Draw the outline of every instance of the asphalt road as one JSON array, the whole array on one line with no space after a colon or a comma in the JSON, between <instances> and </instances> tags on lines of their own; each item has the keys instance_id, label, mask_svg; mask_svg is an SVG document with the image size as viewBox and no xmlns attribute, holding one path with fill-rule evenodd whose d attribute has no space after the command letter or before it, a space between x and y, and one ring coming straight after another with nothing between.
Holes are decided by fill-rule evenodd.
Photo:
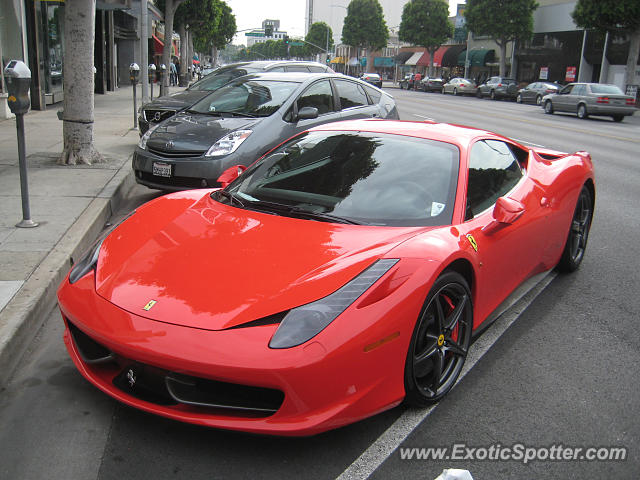
<instances>
[{"instance_id":1,"label":"asphalt road","mask_svg":"<svg viewBox=\"0 0 640 480\"><path fill-rule=\"evenodd\" d=\"M21 479L274 478L410 478L433 479L445 468L469 468L474 479L545 478L637 478L640 471L640 403L639 388L640 334L636 324L640 305L637 282L639 224L635 207L640 203L640 115L617 124L608 119L581 120L567 115L545 115L540 107L393 89L403 120L431 119L486 128L517 139L564 151L585 150L592 152L596 169L597 195L595 216L586 257L578 273L547 277L538 297L531 296L487 331L471 348L476 354L470 368L454 390L433 409L420 411L398 408L346 428L305 439L272 438L200 428L144 414L111 400L77 374L61 342L62 324L57 311L52 311L10 384L0 395L0 479ZM517 445L537 448L558 445L582 448L618 446L628 447L626 462L480 460L402 460L401 448L453 447L460 444L479 450ZM138 187L123 212L155 196L151 191Z\"/></svg>"}]
</instances>

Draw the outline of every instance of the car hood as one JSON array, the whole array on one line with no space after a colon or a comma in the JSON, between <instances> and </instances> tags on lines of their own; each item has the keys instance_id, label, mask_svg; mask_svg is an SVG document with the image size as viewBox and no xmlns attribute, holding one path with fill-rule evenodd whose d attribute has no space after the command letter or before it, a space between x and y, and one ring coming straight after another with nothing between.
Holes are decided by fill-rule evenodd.
<instances>
[{"instance_id":1,"label":"car hood","mask_svg":"<svg viewBox=\"0 0 640 480\"><path fill-rule=\"evenodd\" d=\"M207 149L223 136L238 129L251 128L262 120L248 117L221 117L202 114L191 114L184 112L169 119L157 127L150 136L147 142L147 146L158 150L166 150L168 142L172 142L172 151L203 151Z\"/></svg>"},{"instance_id":2,"label":"car hood","mask_svg":"<svg viewBox=\"0 0 640 480\"><path fill-rule=\"evenodd\" d=\"M189 90L185 90L169 95L160 97L145 105L144 109L172 109L181 110L194 104L198 101L203 98L211 92L207 91Z\"/></svg>"},{"instance_id":3,"label":"car hood","mask_svg":"<svg viewBox=\"0 0 640 480\"><path fill-rule=\"evenodd\" d=\"M100 296L131 313L158 321L209 330L226 329L269 316L316 300L334 292L394 247L425 228L375 227L328 223L284 217L241 209L219 203L209 197L210 190L192 190L162 197L146 205L108 236L102 245L96 272L96 290ZM156 302L151 309L144 309L152 300Z\"/></svg>"}]
</instances>

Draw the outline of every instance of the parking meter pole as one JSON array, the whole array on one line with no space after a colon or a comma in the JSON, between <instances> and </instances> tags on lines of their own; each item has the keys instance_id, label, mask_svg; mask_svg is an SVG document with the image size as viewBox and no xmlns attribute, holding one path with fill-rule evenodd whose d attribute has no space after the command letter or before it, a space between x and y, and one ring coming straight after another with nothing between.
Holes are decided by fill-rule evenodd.
<instances>
[{"instance_id":1,"label":"parking meter pole","mask_svg":"<svg viewBox=\"0 0 640 480\"><path fill-rule=\"evenodd\" d=\"M138 128L137 123L137 105L136 90L136 86L139 80L140 68L136 63L132 63L129 68L130 78L131 83L133 88L133 120L134 118L133 127L134 130Z\"/></svg>"},{"instance_id":2,"label":"parking meter pole","mask_svg":"<svg viewBox=\"0 0 640 480\"><path fill-rule=\"evenodd\" d=\"M24 114L16 114L16 121L17 137L19 164L19 171L21 190L23 219L15 226L22 228L30 228L38 226L38 223L34 222L31 218L29 199L27 173L24 125Z\"/></svg>"},{"instance_id":3,"label":"parking meter pole","mask_svg":"<svg viewBox=\"0 0 640 480\"><path fill-rule=\"evenodd\" d=\"M31 73L28 67L21 60L10 60L3 72L6 78L8 94L8 103L11 110L16 116L16 122L20 180L23 218L16 226L22 228L31 228L39 225L31 219L28 190L27 172L24 125L24 114L28 112L30 105L29 88L30 90Z\"/></svg>"},{"instance_id":4,"label":"parking meter pole","mask_svg":"<svg viewBox=\"0 0 640 480\"><path fill-rule=\"evenodd\" d=\"M134 105L133 112L133 129L137 129L137 108L136 85L134 82L133 87L133 107Z\"/></svg>"}]
</instances>

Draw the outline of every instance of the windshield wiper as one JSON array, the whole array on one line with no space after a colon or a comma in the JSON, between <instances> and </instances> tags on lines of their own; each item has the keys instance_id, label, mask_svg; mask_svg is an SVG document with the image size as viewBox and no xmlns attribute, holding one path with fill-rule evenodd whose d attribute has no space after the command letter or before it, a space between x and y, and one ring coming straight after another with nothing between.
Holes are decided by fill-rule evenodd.
<instances>
[{"instance_id":1,"label":"windshield wiper","mask_svg":"<svg viewBox=\"0 0 640 480\"><path fill-rule=\"evenodd\" d=\"M292 206L275 202L272 202L261 200L251 202L245 207L260 210L264 210L278 213L282 213L299 218L304 218L329 222L358 225L362 225L364 223L326 213L310 211L296 206Z\"/></svg>"},{"instance_id":2,"label":"windshield wiper","mask_svg":"<svg viewBox=\"0 0 640 480\"><path fill-rule=\"evenodd\" d=\"M244 202L235 194L225 190L218 190L217 192L218 196L221 196L227 199L228 199L230 204L233 204L234 202L241 207L245 208L246 206Z\"/></svg>"}]
</instances>

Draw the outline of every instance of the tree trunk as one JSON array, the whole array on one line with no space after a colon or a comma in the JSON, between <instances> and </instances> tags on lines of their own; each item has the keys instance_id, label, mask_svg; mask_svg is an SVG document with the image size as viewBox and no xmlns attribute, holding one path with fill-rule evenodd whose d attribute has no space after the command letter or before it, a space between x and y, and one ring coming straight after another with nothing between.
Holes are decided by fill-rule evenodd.
<instances>
[{"instance_id":1,"label":"tree trunk","mask_svg":"<svg viewBox=\"0 0 640 480\"><path fill-rule=\"evenodd\" d=\"M214 46L212 46L212 50L211 54L212 58L211 63L212 67L213 67L217 66L218 62L218 49Z\"/></svg>"},{"instance_id":2,"label":"tree trunk","mask_svg":"<svg viewBox=\"0 0 640 480\"><path fill-rule=\"evenodd\" d=\"M179 27L178 32L180 36L180 67L179 84L182 88L188 86L187 61L187 40L188 32L183 23Z\"/></svg>"},{"instance_id":3,"label":"tree trunk","mask_svg":"<svg viewBox=\"0 0 640 480\"><path fill-rule=\"evenodd\" d=\"M500 50L499 74L499 76L503 77L506 76L506 50L507 42L506 40L500 41L496 40L496 44L499 46Z\"/></svg>"},{"instance_id":4,"label":"tree trunk","mask_svg":"<svg viewBox=\"0 0 640 480\"><path fill-rule=\"evenodd\" d=\"M428 75L430 77L435 77L434 68L434 60L435 52L439 47L435 48L437 49L427 49L428 52L430 56L429 70Z\"/></svg>"},{"instance_id":5,"label":"tree trunk","mask_svg":"<svg viewBox=\"0 0 640 480\"><path fill-rule=\"evenodd\" d=\"M63 75L64 87L63 120L63 134L64 148L58 163L62 165L75 164L91 164L103 161L102 155L94 148L94 56L96 0L67 0L65 5L64 14L65 33L64 38L65 62Z\"/></svg>"},{"instance_id":6,"label":"tree trunk","mask_svg":"<svg viewBox=\"0 0 640 480\"><path fill-rule=\"evenodd\" d=\"M161 95L165 95L168 94L169 80L169 75L170 71L169 67L169 63L171 59L172 38L173 32L173 27L175 12L177 8L184 0L166 0L164 16L165 24L164 45L162 58L162 62L166 67L161 82Z\"/></svg>"},{"instance_id":7,"label":"tree trunk","mask_svg":"<svg viewBox=\"0 0 640 480\"><path fill-rule=\"evenodd\" d=\"M640 28L630 34L630 41L629 52L627 60L625 81L626 85L635 84L635 74L637 67L638 58L640 53Z\"/></svg>"}]
</instances>

